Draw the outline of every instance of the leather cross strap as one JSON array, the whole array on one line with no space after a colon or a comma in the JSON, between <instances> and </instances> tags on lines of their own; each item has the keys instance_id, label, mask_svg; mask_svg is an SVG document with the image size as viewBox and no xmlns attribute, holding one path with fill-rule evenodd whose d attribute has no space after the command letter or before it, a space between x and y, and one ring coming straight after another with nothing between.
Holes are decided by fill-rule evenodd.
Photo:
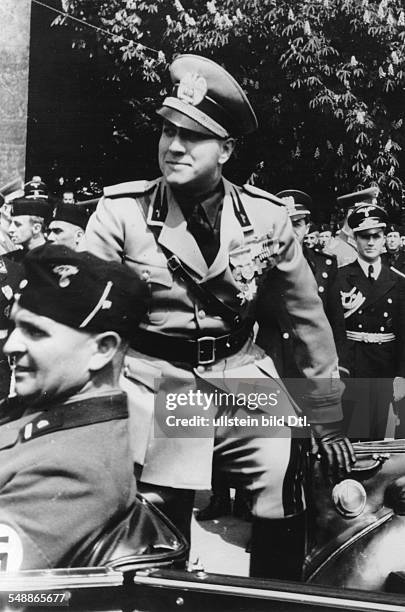
<instances>
[{"instance_id":1,"label":"leather cross strap","mask_svg":"<svg viewBox=\"0 0 405 612\"><path fill-rule=\"evenodd\" d=\"M227 305L210 292L203 286L195 281L186 270L176 255L172 254L167 259L167 264L170 271L187 285L188 287L211 314L220 316L223 320L235 328L239 326L242 320L240 314L235 310Z\"/></svg>"}]
</instances>

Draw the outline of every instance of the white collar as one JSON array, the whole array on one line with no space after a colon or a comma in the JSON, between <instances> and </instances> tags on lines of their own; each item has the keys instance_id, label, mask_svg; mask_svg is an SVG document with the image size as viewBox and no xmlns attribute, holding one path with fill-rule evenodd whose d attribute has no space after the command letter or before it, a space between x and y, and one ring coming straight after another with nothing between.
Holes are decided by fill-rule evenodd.
<instances>
[{"instance_id":1,"label":"white collar","mask_svg":"<svg viewBox=\"0 0 405 612\"><path fill-rule=\"evenodd\" d=\"M373 275L376 280L379 277L381 270L382 265L381 261L381 257L380 257L374 262L372 264L358 257L357 260L367 278L368 276L369 265L373 265L374 271Z\"/></svg>"}]
</instances>

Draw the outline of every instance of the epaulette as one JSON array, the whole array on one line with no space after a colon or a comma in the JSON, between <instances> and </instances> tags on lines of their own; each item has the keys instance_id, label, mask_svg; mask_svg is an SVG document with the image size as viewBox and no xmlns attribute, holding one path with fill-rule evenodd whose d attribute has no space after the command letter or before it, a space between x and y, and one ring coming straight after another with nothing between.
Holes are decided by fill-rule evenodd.
<instances>
[{"instance_id":1,"label":"epaulette","mask_svg":"<svg viewBox=\"0 0 405 612\"><path fill-rule=\"evenodd\" d=\"M103 191L105 197L113 198L116 197L122 197L127 196L132 197L136 195L148 193L157 186L157 181L140 180L138 181L130 181L110 186L105 187Z\"/></svg>"},{"instance_id":2,"label":"epaulette","mask_svg":"<svg viewBox=\"0 0 405 612\"><path fill-rule=\"evenodd\" d=\"M286 203L280 198L266 191L252 185L248 184L244 184L242 188L245 192L254 197L258 197L264 199L266 199L271 202L279 206L286 206Z\"/></svg>"}]
</instances>

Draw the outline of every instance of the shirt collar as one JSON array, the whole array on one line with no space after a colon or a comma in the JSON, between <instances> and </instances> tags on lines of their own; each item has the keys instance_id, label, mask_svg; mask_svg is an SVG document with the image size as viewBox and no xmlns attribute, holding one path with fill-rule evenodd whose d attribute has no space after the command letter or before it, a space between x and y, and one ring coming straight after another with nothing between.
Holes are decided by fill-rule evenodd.
<instances>
[{"instance_id":1,"label":"shirt collar","mask_svg":"<svg viewBox=\"0 0 405 612\"><path fill-rule=\"evenodd\" d=\"M381 263L381 258L379 257L377 261L373 262L374 263L367 262L359 257L358 256L357 260L365 275L368 277L369 272L369 266L373 264L374 271L373 275L375 279L377 279L381 271L382 264Z\"/></svg>"}]
</instances>

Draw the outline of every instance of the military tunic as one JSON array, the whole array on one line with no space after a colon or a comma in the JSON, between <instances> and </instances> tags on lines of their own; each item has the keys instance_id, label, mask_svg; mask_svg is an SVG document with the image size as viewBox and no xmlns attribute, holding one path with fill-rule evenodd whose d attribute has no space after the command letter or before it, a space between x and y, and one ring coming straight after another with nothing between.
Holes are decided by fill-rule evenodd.
<instances>
[{"instance_id":1,"label":"military tunic","mask_svg":"<svg viewBox=\"0 0 405 612\"><path fill-rule=\"evenodd\" d=\"M259 291L265 293L264 307L276 298L284 300L285 307L295 324L295 334L304 347L300 364L305 375L331 380L326 394L316 391L307 404L307 414L314 423L336 421L341 418L340 405L341 385L334 377L337 370L337 358L333 346L332 332L323 313L314 278L294 238L290 221L284 208L272 203L270 194L250 187L238 187L223 179L224 195L221 217L220 247L214 262L208 267L194 238L187 230L186 221L170 189L162 178L155 181L122 184L107 188L87 227L86 238L88 250L105 259L120 261L134 269L149 284L151 297L148 315L140 327L157 334L191 339L200 336L217 337L232 331L229 323L209 310L195 295L191 289L168 269L167 260L170 252L177 256L193 279L238 313L242 321L256 317L256 280ZM205 381L212 379L214 385L228 392L233 379L237 384L242 379L266 379L277 376L272 360L248 338L242 348L230 356L207 365L187 364L181 354L173 354L170 360L148 355L148 345L138 346L127 353L123 386L128 392L131 415L131 430L136 462L143 466L141 480L153 484L189 489L210 488L212 457L215 444L213 427L199 438L161 436L154 428L154 394L167 385L167 391L176 392L190 384L190 380ZM264 474L262 462L272 462L277 473L269 487L277 492L261 514L265 516L283 516L281 492L284 474L289 462L290 435L288 431L277 440L265 440L250 453L256 465L256 485ZM259 271L254 269L249 253L262 236L270 236L275 252L266 251ZM237 449L222 449L228 458L237 457ZM223 447L230 432L225 433L221 442ZM294 406L289 405L289 414L295 414ZM273 282L279 286L275 293L272 287Z\"/></svg>"},{"instance_id":2,"label":"military tunic","mask_svg":"<svg viewBox=\"0 0 405 612\"><path fill-rule=\"evenodd\" d=\"M371 284L357 261L339 269L342 302L345 312L346 329L348 337L348 350L343 363L354 380L347 388L345 394L346 418L349 434L363 438L379 438L384 437L389 404L392 399L392 384L394 376L405 376L405 280L383 264L378 278ZM351 426L347 419L354 421Z\"/></svg>"},{"instance_id":3,"label":"military tunic","mask_svg":"<svg viewBox=\"0 0 405 612\"><path fill-rule=\"evenodd\" d=\"M405 274L405 253L401 248L393 253L387 252L381 255L381 259L383 263L389 267L393 267L401 273Z\"/></svg>"},{"instance_id":4,"label":"military tunic","mask_svg":"<svg viewBox=\"0 0 405 612\"><path fill-rule=\"evenodd\" d=\"M345 357L347 347L345 323L340 297L340 289L337 264L336 258L323 252L303 246L303 253L315 277L325 313L331 326L340 366ZM284 377L289 377L293 379L301 375L297 367L294 343L294 335L290 320L286 315L284 308L275 309L281 304L274 304L274 313L272 317L262 314L262 322L258 331L257 342L274 360L278 373Z\"/></svg>"},{"instance_id":5,"label":"military tunic","mask_svg":"<svg viewBox=\"0 0 405 612\"><path fill-rule=\"evenodd\" d=\"M120 391L106 395L73 397L63 404L53 403L35 412L26 411L16 417L15 405L0 427L0 534L3 538L1 546L1 570L8 571L71 566L80 562L74 561L77 551L92 545L107 523L121 518L134 501L136 487L130 453L127 426L127 410L124 396ZM102 412L104 420L96 422Z\"/></svg>"}]
</instances>

